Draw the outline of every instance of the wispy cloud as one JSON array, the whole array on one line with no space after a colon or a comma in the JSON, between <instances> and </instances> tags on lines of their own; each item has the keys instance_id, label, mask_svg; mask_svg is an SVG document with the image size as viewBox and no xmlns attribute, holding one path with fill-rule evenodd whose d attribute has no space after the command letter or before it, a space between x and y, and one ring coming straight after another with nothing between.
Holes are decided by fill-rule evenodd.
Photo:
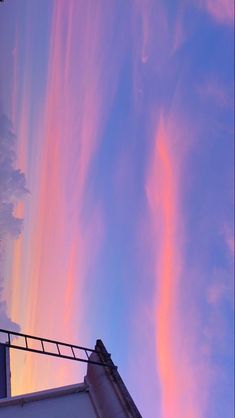
<instances>
[{"instance_id":1,"label":"wispy cloud","mask_svg":"<svg viewBox=\"0 0 235 418\"><path fill-rule=\"evenodd\" d=\"M218 278L207 286L212 274L203 253L208 250L210 261L215 253L211 243L213 216L218 218L216 188L224 183L217 180L212 186L213 170L220 158L214 151L222 152L226 147L224 135L219 146L214 146L219 113L230 108L229 86L219 82L219 44L211 48L212 36L205 31L205 46L197 32L205 22L205 13L197 13L195 21L188 2L169 2L150 0L137 0L133 2L100 1L58 0L38 6L33 2L25 2L28 18L20 22L26 28L23 38L20 29L13 54L12 116L18 123L19 140L17 164L26 173L31 194L24 208L18 204L13 213L16 218L26 217L23 237L14 242L12 276L12 285L9 291L10 311L12 319L20 318L26 332L70 340L89 340L88 311L90 299L101 302L91 289L98 288L97 258L103 245L103 235L112 236L114 230L122 236L117 245L117 258L121 257L118 246L123 240L128 251L127 267L131 272L127 280L119 281L117 287L122 299L131 293L130 311L134 305L136 314L131 311L127 322L135 322L133 337L138 349L133 351L131 376L134 388L138 380L139 399L150 417L155 417L162 400L162 418L203 418L205 401L211 388L211 355L214 342L219 341L222 334L214 338L217 321L224 327L219 310L227 297L226 284ZM78 369L61 366L60 371L50 360L41 368L40 358L36 363L30 355L26 361L27 368L12 377L14 393L39 389L39 385L63 384L79 377ZM231 14L221 9L222 1L196 3L219 24L231 23ZM120 145L108 168L106 142L114 144L113 123L121 109L122 124L115 133ZM104 291L99 286L100 294L119 312L116 293L110 276L103 278ZM105 190L104 209L100 203L99 186L108 171L113 191ZM35 53L35 39L41 39L42 27L37 25L39 7L46 16L42 42ZM226 239L226 250L230 258L233 241L230 231ZM143 175L147 164L147 216ZM140 251L133 256L133 270L129 258L129 248ZM188 149L196 148L185 165L184 157ZM146 229L150 220L150 231L140 230L139 225L143 222ZM110 332L110 317L96 320L106 322ZM116 174L113 170L113 161L119 161ZM110 216L109 209L115 205L115 216ZM202 264L202 269L195 272L194 264ZM190 139L192 132L197 131L197 138ZM104 251L105 266L113 262L108 261ZM12 361L19 365L15 352ZM152 136L152 116L154 112L155 116ZM211 191L215 198L210 206ZM112 290L106 293L108 282ZM139 374L146 376L139 382ZM131 343L127 349L134 350ZM155 360L156 371L152 366Z\"/></svg>"},{"instance_id":2,"label":"wispy cloud","mask_svg":"<svg viewBox=\"0 0 235 418\"><path fill-rule=\"evenodd\" d=\"M222 108L232 107L233 103L232 96L229 89L227 85L221 81L215 78L214 74L213 73L210 77L199 85L197 90L199 95L203 101L212 103L216 106Z\"/></svg>"},{"instance_id":3,"label":"wispy cloud","mask_svg":"<svg viewBox=\"0 0 235 418\"><path fill-rule=\"evenodd\" d=\"M98 201L89 200L89 188L94 158L98 151L102 132L110 110L117 85L125 44L117 48L115 57L110 61L110 53L112 49L109 38L115 35L115 9L107 2L105 9L99 5L94 8L90 1L85 3L71 0L54 2L51 20L48 56L48 64L45 75L46 87L41 93L43 106L38 107L36 116L30 107L25 108L21 120L35 118L35 124L38 128L36 135L39 145L36 149L33 173L30 169L31 162L27 161L27 168L30 172L32 195L26 212L31 213L26 225L26 231L20 250L15 253L13 286L23 274L26 278L24 282L27 289L27 298L24 292L25 309L23 314L19 294L24 291L19 289L13 298L11 308L15 315L23 315L24 324L28 332L53 335L58 338L69 339L78 335L80 339L87 339L88 330L83 321L86 305L84 286L90 271L95 266L96 258L102 244L103 224L102 208ZM13 382L15 392L32 390L40 379L36 378L41 373L40 366L29 364L33 373L27 374L21 383ZM25 85L27 102L31 104L30 77ZM28 55L32 54L32 45L27 50ZM54 293L53 304L49 301ZM61 372L61 379L65 373ZM48 371L51 366L48 362Z\"/></svg>"},{"instance_id":4,"label":"wispy cloud","mask_svg":"<svg viewBox=\"0 0 235 418\"><path fill-rule=\"evenodd\" d=\"M227 24L232 25L234 22L234 4L233 0L207 0L205 1L201 1L196 4L198 4L207 11L212 18L216 21L221 24Z\"/></svg>"},{"instance_id":5,"label":"wispy cloud","mask_svg":"<svg viewBox=\"0 0 235 418\"><path fill-rule=\"evenodd\" d=\"M197 384L198 374L197 366L193 364L191 357L192 341L195 337L195 329L186 337L182 327L182 321L180 305L182 285L183 265L183 256L184 252L182 242L183 227L180 202L180 180L179 163L175 149L177 136L176 132L170 129L170 125L165 116L161 116L155 136L154 147L147 183L147 195L154 229L155 265L155 281L156 285L155 302L156 360L156 365L160 381L162 401L162 417L173 418L202 417L202 401L198 394Z\"/></svg>"}]
</instances>

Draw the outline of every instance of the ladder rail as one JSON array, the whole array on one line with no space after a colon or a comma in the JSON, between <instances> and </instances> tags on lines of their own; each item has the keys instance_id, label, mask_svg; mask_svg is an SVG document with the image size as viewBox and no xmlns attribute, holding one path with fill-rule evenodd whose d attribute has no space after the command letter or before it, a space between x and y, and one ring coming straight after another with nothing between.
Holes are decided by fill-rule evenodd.
<instances>
[{"instance_id":1,"label":"ladder rail","mask_svg":"<svg viewBox=\"0 0 235 418\"><path fill-rule=\"evenodd\" d=\"M14 335L19 337L23 337L23 338L27 337L27 338L39 341L39 340L43 340L43 342L51 343L55 344L58 343L59 345L66 346L72 346L77 349L86 350L90 352L98 353L98 351L97 350L85 347L63 342L55 340L48 339L43 337L28 335L30 334L25 334L13 331L6 330L4 329L0 329L0 334L3 333L9 335Z\"/></svg>"},{"instance_id":2,"label":"ladder rail","mask_svg":"<svg viewBox=\"0 0 235 418\"><path fill-rule=\"evenodd\" d=\"M81 346L49 339L41 337L38 337L13 331L6 330L4 329L0 329L0 336L3 334L6 338L7 341L2 343L10 348L31 352L41 354L52 356L59 358L67 359L97 365L99 365L110 368L117 368L108 361L110 354L108 353L104 358L99 356L100 351ZM29 340L39 341L41 349L34 348L30 346ZM14 343L13 337L21 337L25 344L24 346ZM70 348L71 354L63 354L61 351L62 347ZM45 348L47 343L54 345L55 350L54 352ZM79 357L75 354L75 350L79 350L87 357L85 358ZM90 358L89 354L91 355L93 353L97 354L97 361Z\"/></svg>"}]
</instances>

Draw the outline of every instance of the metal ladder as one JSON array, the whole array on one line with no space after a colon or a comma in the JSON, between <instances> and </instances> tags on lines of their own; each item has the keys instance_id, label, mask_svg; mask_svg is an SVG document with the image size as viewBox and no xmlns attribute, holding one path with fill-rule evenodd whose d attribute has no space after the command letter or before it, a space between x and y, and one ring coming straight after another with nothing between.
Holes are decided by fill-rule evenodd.
<instances>
[{"instance_id":1,"label":"metal ladder","mask_svg":"<svg viewBox=\"0 0 235 418\"><path fill-rule=\"evenodd\" d=\"M66 359L83 362L96 365L107 367L113 369L117 369L117 367L110 361L111 355L105 351L105 352L98 350L92 349L85 347L53 340L21 333L19 333L3 329L0 329L0 343L10 348L32 352ZM95 360L91 359L91 354L93 353L97 355ZM37 345L39 345L35 348L35 341Z\"/></svg>"}]
</instances>

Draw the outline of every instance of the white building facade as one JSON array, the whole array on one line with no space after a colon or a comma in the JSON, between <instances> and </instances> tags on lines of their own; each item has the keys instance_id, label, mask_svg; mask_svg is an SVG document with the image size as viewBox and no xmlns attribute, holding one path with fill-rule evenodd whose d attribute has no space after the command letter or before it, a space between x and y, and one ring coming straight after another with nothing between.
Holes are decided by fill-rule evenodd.
<instances>
[{"instance_id":1,"label":"white building facade","mask_svg":"<svg viewBox=\"0 0 235 418\"><path fill-rule=\"evenodd\" d=\"M0 418L142 418L124 383L115 367L110 367L88 363L87 372L83 383L62 387L14 397L9 396L9 387L5 392L5 396L0 399ZM91 353L90 360L98 362L102 360L102 356L107 356L107 352L101 340L98 340L95 348L101 354ZM114 366L110 357L109 361L110 366Z\"/></svg>"}]
</instances>

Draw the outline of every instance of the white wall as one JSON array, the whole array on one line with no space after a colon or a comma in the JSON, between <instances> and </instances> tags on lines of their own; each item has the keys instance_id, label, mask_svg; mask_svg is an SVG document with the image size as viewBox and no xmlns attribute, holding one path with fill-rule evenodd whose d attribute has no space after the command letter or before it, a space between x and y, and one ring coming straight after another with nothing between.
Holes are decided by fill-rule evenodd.
<instances>
[{"instance_id":1,"label":"white wall","mask_svg":"<svg viewBox=\"0 0 235 418\"><path fill-rule=\"evenodd\" d=\"M9 404L4 407L3 403L0 407L0 418L97 418L97 416L92 405L89 393L87 392L82 392L78 393L66 394L66 395L53 398L46 398L36 401L28 401L24 403Z\"/></svg>"}]
</instances>

